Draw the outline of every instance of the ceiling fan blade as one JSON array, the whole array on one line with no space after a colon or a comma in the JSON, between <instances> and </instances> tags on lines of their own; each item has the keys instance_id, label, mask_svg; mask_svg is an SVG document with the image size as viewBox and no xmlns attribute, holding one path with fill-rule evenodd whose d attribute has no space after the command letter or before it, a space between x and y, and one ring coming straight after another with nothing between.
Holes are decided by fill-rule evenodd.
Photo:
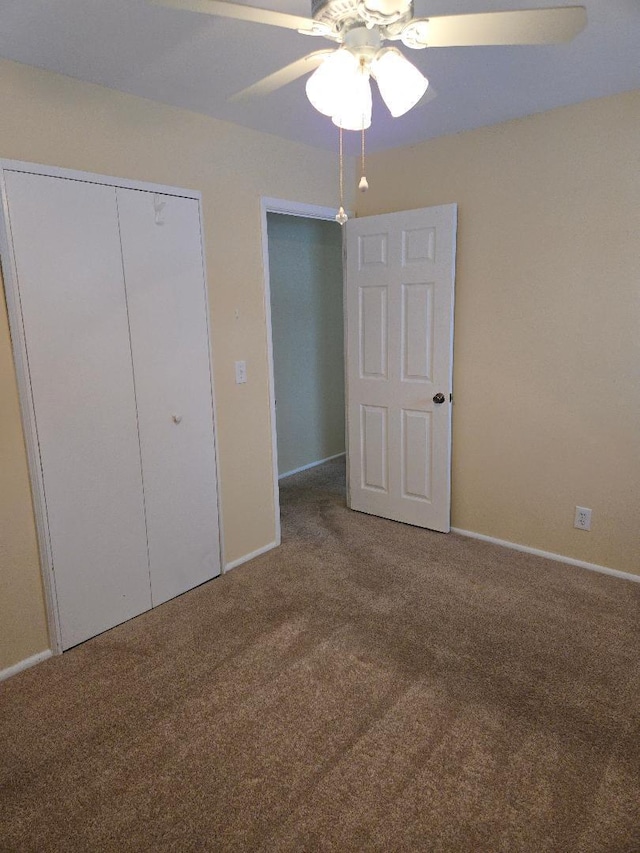
<instances>
[{"instance_id":1,"label":"ceiling fan blade","mask_svg":"<svg viewBox=\"0 0 640 853\"><path fill-rule=\"evenodd\" d=\"M313 19L245 5L229 2L225 0L150 0L152 4L178 9L213 15L296 30L312 30L317 23Z\"/></svg>"},{"instance_id":2,"label":"ceiling fan blade","mask_svg":"<svg viewBox=\"0 0 640 853\"><path fill-rule=\"evenodd\" d=\"M585 28L587 21L586 9L581 6L569 6L543 9L503 11L417 18L409 21L400 36L407 47L441 47L464 46L544 44L568 42Z\"/></svg>"},{"instance_id":3,"label":"ceiling fan blade","mask_svg":"<svg viewBox=\"0 0 640 853\"><path fill-rule=\"evenodd\" d=\"M327 49L311 53L282 68L252 85L231 96L228 100L233 103L257 96L267 95L281 87L316 69L327 55L333 53L335 49Z\"/></svg>"}]
</instances>

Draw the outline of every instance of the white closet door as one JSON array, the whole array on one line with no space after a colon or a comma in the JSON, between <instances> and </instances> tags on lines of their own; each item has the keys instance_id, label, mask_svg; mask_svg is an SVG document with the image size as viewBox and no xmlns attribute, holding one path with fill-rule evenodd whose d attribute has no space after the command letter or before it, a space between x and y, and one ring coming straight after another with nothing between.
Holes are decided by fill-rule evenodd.
<instances>
[{"instance_id":1,"label":"white closet door","mask_svg":"<svg viewBox=\"0 0 640 853\"><path fill-rule=\"evenodd\" d=\"M117 194L129 314L140 434L153 602L155 606L221 573L210 361L199 208L197 200L119 188Z\"/></svg>"},{"instance_id":2,"label":"white closet door","mask_svg":"<svg viewBox=\"0 0 640 853\"><path fill-rule=\"evenodd\" d=\"M127 315L114 187L17 172L6 174L12 240L15 254L20 300L27 344L28 364L35 412L63 648L68 648L151 607L140 459Z\"/></svg>"}]
</instances>

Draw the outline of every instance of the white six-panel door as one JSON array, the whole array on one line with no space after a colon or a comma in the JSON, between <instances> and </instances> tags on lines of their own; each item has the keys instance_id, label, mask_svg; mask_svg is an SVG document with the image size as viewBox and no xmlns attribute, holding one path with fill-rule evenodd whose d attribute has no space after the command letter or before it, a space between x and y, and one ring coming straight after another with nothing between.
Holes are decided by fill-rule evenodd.
<instances>
[{"instance_id":1,"label":"white six-panel door","mask_svg":"<svg viewBox=\"0 0 640 853\"><path fill-rule=\"evenodd\" d=\"M450 490L453 309L455 264L456 205L445 206L355 219L346 224L347 409L349 506L353 509L436 530L450 530Z\"/></svg>"},{"instance_id":2,"label":"white six-panel door","mask_svg":"<svg viewBox=\"0 0 640 853\"><path fill-rule=\"evenodd\" d=\"M140 435L153 605L163 602L220 574L220 558L212 392L204 273L201 242L200 209L198 200L129 189L117 188L117 196L127 294Z\"/></svg>"},{"instance_id":3,"label":"white six-panel door","mask_svg":"<svg viewBox=\"0 0 640 853\"><path fill-rule=\"evenodd\" d=\"M141 468L124 283L114 187L19 172L7 172L6 177L11 233L16 266L46 503L45 507L63 649L74 645L151 607Z\"/></svg>"}]
</instances>

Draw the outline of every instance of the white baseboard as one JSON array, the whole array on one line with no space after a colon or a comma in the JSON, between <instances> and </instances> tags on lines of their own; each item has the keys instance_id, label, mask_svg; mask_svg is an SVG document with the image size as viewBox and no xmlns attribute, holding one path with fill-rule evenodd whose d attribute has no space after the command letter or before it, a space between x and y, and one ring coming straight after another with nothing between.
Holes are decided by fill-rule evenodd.
<instances>
[{"instance_id":1,"label":"white baseboard","mask_svg":"<svg viewBox=\"0 0 640 853\"><path fill-rule=\"evenodd\" d=\"M276 540L263 547L258 549L224 565L224 573L241 565L273 549L281 543Z\"/></svg>"},{"instance_id":2,"label":"white baseboard","mask_svg":"<svg viewBox=\"0 0 640 853\"><path fill-rule=\"evenodd\" d=\"M282 474L278 475L278 480L280 480L301 472L318 466L329 461L346 456L345 451L340 453L336 454L317 461L312 462L305 465Z\"/></svg>"},{"instance_id":3,"label":"white baseboard","mask_svg":"<svg viewBox=\"0 0 640 853\"><path fill-rule=\"evenodd\" d=\"M0 670L0 681L5 680L47 659L52 656L52 652L50 648L25 659L10 667Z\"/></svg>"},{"instance_id":4,"label":"white baseboard","mask_svg":"<svg viewBox=\"0 0 640 853\"><path fill-rule=\"evenodd\" d=\"M556 554L485 535L462 529L452 527L451 531L460 535L484 541L514 550L522 552L593 571L640 583L640 575L630 573Z\"/></svg>"}]
</instances>

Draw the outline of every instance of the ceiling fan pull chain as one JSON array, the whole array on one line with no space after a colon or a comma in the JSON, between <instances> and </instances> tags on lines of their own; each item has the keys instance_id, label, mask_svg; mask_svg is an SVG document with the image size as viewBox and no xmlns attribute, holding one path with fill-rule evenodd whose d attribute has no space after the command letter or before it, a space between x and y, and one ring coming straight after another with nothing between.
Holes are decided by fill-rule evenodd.
<instances>
[{"instance_id":1,"label":"ceiling fan pull chain","mask_svg":"<svg viewBox=\"0 0 640 853\"><path fill-rule=\"evenodd\" d=\"M363 126L361 133L361 177L359 183L359 191L365 192L369 187L367 179L365 175L365 129Z\"/></svg>"},{"instance_id":2,"label":"ceiling fan pull chain","mask_svg":"<svg viewBox=\"0 0 640 853\"><path fill-rule=\"evenodd\" d=\"M336 216L336 220L341 226L345 224L348 218L348 217L344 209L344 198L343 155L343 131L342 127L339 127L339 185L340 205L339 210Z\"/></svg>"}]
</instances>

